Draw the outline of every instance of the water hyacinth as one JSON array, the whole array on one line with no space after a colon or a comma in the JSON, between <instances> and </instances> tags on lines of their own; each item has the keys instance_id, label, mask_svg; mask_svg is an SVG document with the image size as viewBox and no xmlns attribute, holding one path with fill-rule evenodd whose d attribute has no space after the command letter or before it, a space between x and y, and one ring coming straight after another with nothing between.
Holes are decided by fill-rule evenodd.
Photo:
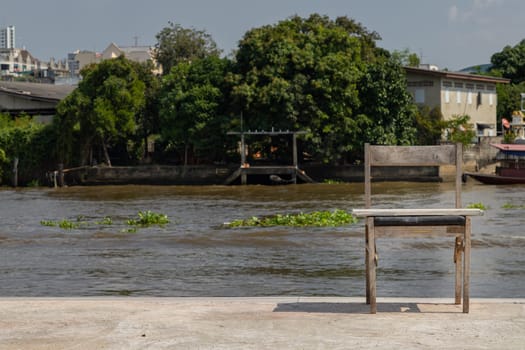
<instances>
[{"instance_id":1,"label":"water hyacinth","mask_svg":"<svg viewBox=\"0 0 525 350\"><path fill-rule=\"evenodd\" d=\"M243 220L236 220L226 225L229 227L243 227L258 226L262 227L279 226L304 227L306 226L323 227L330 227L339 226L356 223L357 219L349 213L343 210L337 209L333 211L318 211L310 213L286 214L278 214L261 218L255 217Z\"/></svg>"},{"instance_id":2,"label":"water hyacinth","mask_svg":"<svg viewBox=\"0 0 525 350\"><path fill-rule=\"evenodd\" d=\"M140 226L147 227L153 225L164 225L170 223L170 222L166 214L156 213L149 210L143 212L141 211L138 212L138 219L129 219L127 222L128 225L133 226Z\"/></svg>"},{"instance_id":3,"label":"water hyacinth","mask_svg":"<svg viewBox=\"0 0 525 350\"><path fill-rule=\"evenodd\" d=\"M502 209L525 209L525 205L519 205L508 202L502 205Z\"/></svg>"},{"instance_id":4,"label":"water hyacinth","mask_svg":"<svg viewBox=\"0 0 525 350\"><path fill-rule=\"evenodd\" d=\"M478 203L471 203L466 206L466 208L473 209L478 209L485 210L489 209L489 207L480 202L476 202Z\"/></svg>"},{"instance_id":5,"label":"water hyacinth","mask_svg":"<svg viewBox=\"0 0 525 350\"><path fill-rule=\"evenodd\" d=\"M116 224L110 216L107 216L102 219L90 222L86 221L83 215L78 215L75 221L64 219L59 221L45 220L40 221L40 225L51 227L58 227L62 229L67 230L92 227L93 225L102 226L108 226ZM126 225L134 227L124 230L126 232L136 232L138 227L148 227L154 225L162 226L171 222L166 214L156 213L149 210L145 211L139 211L137 215L138 218L131 218L125 221Z\"/></svg>"}]
</instances>

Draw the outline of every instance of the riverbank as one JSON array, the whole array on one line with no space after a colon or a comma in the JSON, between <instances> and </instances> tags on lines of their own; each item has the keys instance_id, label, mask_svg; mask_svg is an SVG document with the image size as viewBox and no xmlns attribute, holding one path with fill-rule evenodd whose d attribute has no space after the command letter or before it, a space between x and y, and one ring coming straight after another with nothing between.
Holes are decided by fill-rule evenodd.
<instances>
[{"instance_id":1,"label":"riverbank","mask_svg":"<svg viewBox=\"0 0 525 350\"><path fill-rule=\"evenodd\" d=\"M197 349L400 349L522 349L525 342L525 299L471 299L470 314L461 314L461 306L452 304L453 299L378 298L378 315L369 314L363 298L301 297L270 297L266 298L0 298L0 349Z\"/></svg>"},{"instance_id":2,"label":"riverbank","mask_svg":"<svg viewBox=\"0 0 525 350\"><path fill-rule=\"evenodd\" d=\"M58 185L62 184L66 186L83 185L128 185L132 184L153 185L212 185L241 184L240 177L231 178L239 169L238 165L213 166L209 165L185 166L150 165L140 166L116 166L110 167L104 166L82 167L71 169L65 169L62 177L58 171L50 175L50 185ZM448 175L447 167L429 166L420 167L375 167L373 171L374 179L382 181L393 181L438 182ZM362 165L332 166L306 164L300 167L299 171L305 174L310 181L321 183L329 181L346 182L363 182L364 176L364 169ZM272 180L272 176L276 176L287 182L291 177L291 166L277 167L255 166L250 168L252 174L247 175L247 184L277 184ZM304 177L298 177L298 183L304 182Z\"/></svg>"}]
</instances>

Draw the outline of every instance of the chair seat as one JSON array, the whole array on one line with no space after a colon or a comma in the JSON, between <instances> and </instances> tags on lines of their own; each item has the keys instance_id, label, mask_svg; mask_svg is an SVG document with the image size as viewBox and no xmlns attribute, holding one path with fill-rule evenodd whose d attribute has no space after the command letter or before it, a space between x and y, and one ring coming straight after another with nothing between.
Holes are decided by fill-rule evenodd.
<instances>
[{"instance_id":1,"label":"chair seat","mask_svg":"<svg viewBox=\"0 0 525 350\"><path fill-rule=\"evenodd\" d=\"M374 225L377 226L464 226L466 221L464 216L451 216L446 216L382 216L374 218Z\"/></svg>"}]
</instances>

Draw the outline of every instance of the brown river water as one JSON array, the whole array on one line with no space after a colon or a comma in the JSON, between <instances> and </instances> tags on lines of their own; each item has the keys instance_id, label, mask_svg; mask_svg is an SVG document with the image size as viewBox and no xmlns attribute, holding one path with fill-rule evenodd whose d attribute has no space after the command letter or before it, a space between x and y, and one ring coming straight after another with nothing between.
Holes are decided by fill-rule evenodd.
<instances>
[{"instance_id":1,"label":"brown river water","mask_svg":"<svg viewBox=\"0 0 525 350\"><path fill-rule=\"evenodd\" d=\"M274 295L321 296L364 296L364 223L334 228L224 228L223 223L238 219L276 214L363 207L363 184L304 184L284 186L122 186L19 189L0 188L0 296L270 296ZM463 188L463 204L482 203L488 207L484 217L473 217L473 237L471 291L472 297L525 297L525 186L488 186L469 181ZM454 297L453 237L389 238L378 238L379 262L377 280L377 296ZM375 203L380 207L453 207L453 186L447 183L378 183L373 186ZM126 220L146 210L167 214L171 222L163 227L140 228L134 233L127 232ZM79 228L69 230L43 225L42 221L59 221L64 219L83 222ZM100 222L108 215L113 224Z\"/></svg>"}]
</instances>

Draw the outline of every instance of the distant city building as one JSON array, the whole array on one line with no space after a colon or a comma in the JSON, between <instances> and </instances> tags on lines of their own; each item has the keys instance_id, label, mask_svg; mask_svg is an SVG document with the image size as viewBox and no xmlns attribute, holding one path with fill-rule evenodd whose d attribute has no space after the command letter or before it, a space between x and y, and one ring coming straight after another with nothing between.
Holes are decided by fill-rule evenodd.
<instances>
[{"instance_id":1,"label":"distant city building","mask_svg":"<svg viewBox=\"0 0 525 350\"><path fill-rule=\"evenodd\" d=\"M98 63L104 60L116 58L123 55L128 59L135 62L144 63L151 60L155 66L153 73L160 74L160 68L156 63L153 56L153 47L147 46L119 46L114 43L110 43L106 49L101 54L93 51L79 50L68 54L67 61L71 77L79 77L81 70L89 64Z\"/></svg>"},{"instance_id":2,"label":"distant city building","mask_svg":"<svg viewBox=\"0 0 525 350\"><path fill-rule=\"evenodd\" d=\"M28 74L36 70L42 69L40 61L32 56L27 50L21 49L12 48L8 49L2 48L4 49L0 49L0 76L4 76L11 75L18 76Z\"/></svg>"},{"instance_id":3,"label":"distant city building","mask_svg":"<svg viewBox=\"0 0 525 350\"><path fill-rule=\"evenodd\" d=\"M102 59L111 59L116 58L123 55L130 60L143 63L147 61L152 59L152 48L148 46L139 46L119 47L114 43L110 43L108 47L102 52Z\"/></svg>"},{"instance_id":4,"label":"distant city building","mask_svg":"<svg viewBox=\"0 0 525 350\"><path fill-rule=\"evenodd\" d=\"M8 27L0 29L0 49L12 49L16 48L15 35L15 27L13 26L8 26Z\"/></svg>"},{"instance_id":5,"label":"distant city building","mask_svg":"<svg viewBox=\"0 0 525 350\"><path fill-rule=\"evenodd\" d=\"M71 76L79 76L81 69L90 64L99 63L101 60L102 54L91 51L81 50L76 51L68 54L68 59L67 59L70 72Z\"/></svg>"},{"instance_id":6,"label":"distant city building","mask_svg":"<svg viewBox=\"0 0 525 350\"><path fill-rule=\"evenodd\" d=\"M154 48L150 46L124 46L120 47L114 43L110 43L106 49L102 53L102 60L116 58L123 55L128 59L140 63L144 63L148 61L153 61L154 69L153 73L157 74L161 74L161 69L154 58Z\"/></svg>"}]
</instances>

